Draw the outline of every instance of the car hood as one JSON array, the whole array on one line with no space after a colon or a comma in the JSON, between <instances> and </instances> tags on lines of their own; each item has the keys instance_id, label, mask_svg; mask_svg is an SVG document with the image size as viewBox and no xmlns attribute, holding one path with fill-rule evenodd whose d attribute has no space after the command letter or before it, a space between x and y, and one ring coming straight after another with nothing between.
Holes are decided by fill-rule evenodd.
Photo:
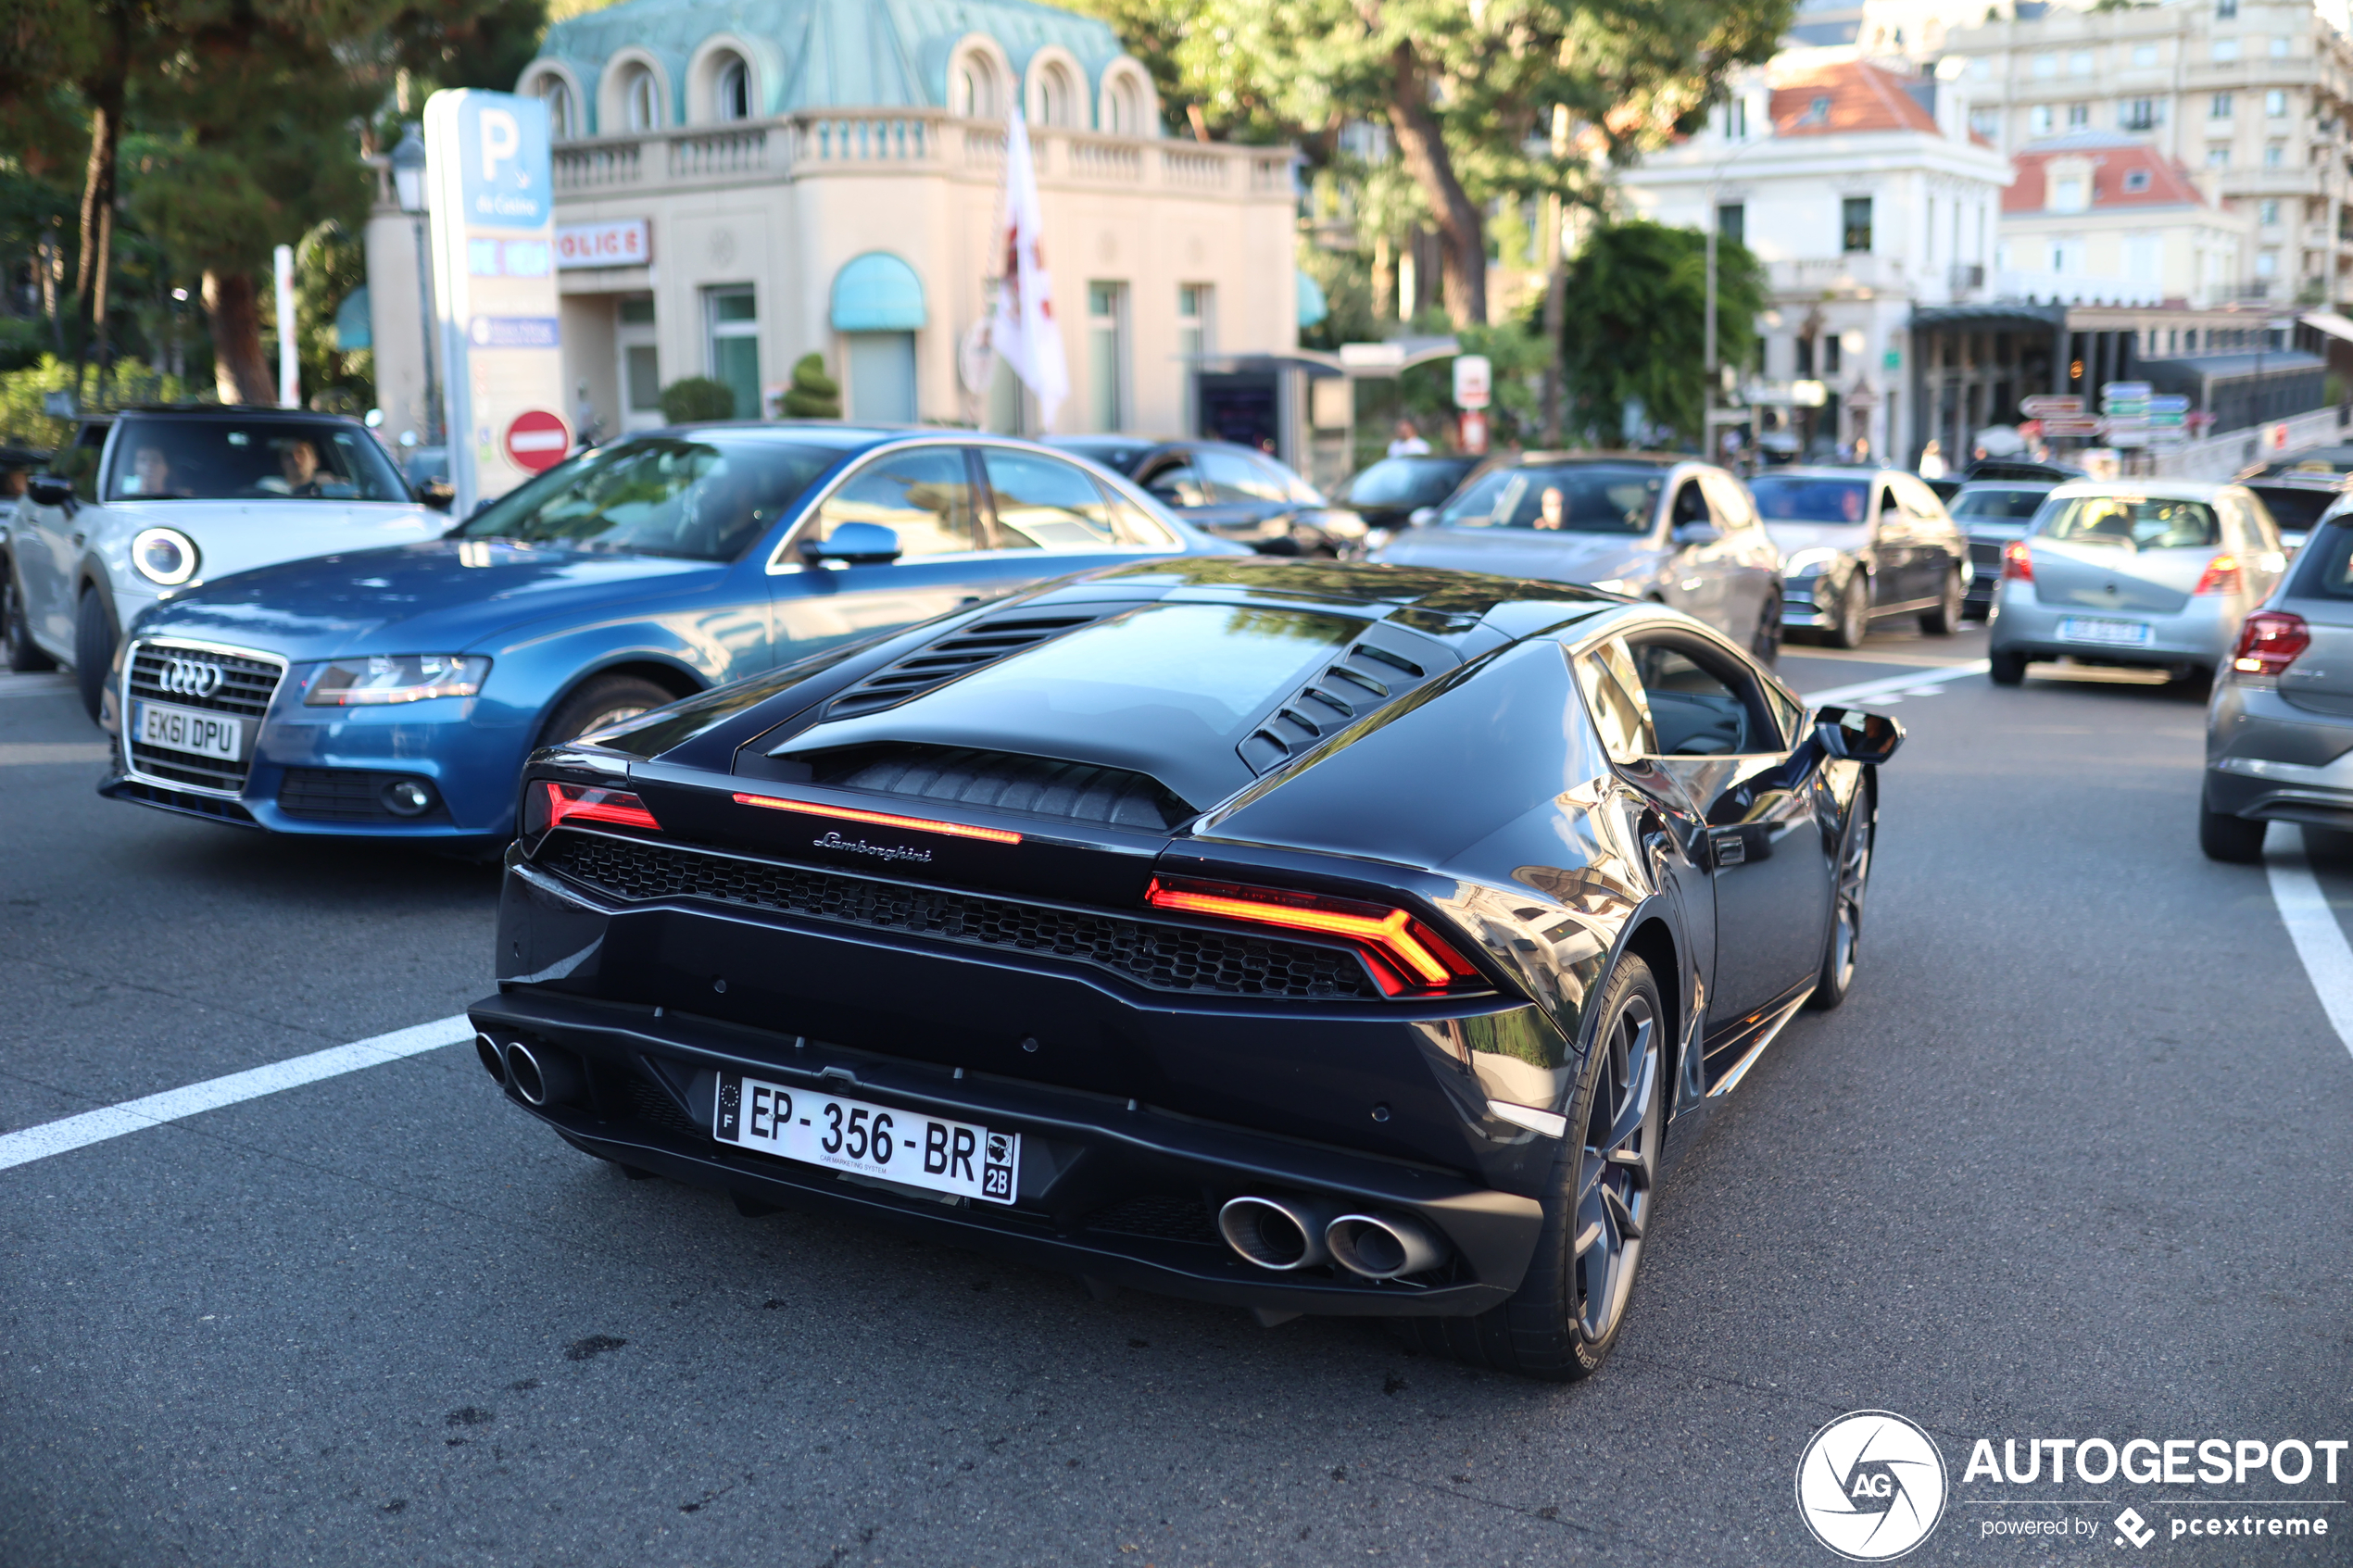
<instances>
[{"instance_id":1,"label":"car hood","mask_svg":"<svg viewBox=\"0 0 2353 1568\"><path fill-rule=\"evenodd\" d=\"M725 564L484 541L437 541L403 547L333 555L244 572L168 598L137 624L140 634L188 636L275 652L295 662L370 653L471 653L516 625L714 583L730 570Z\"/></svg>"},{"instance_id":2,"label":"car hood","mask_svg":"<svg viewBox=\"0 0 2353 1568\"><path fill-rule=\"evenodd\" d=\"M327 553L402 546L435 539L451 525L446 514L414 504L305 499L272 501L206 500L112 501L103 507L108 529L124 546L139 532L151 527L171 527L194 540L200 554L200 582L209 582L256 569Z\"/></svg>"},{"instance_id":3,"label":"car hood","mask_svg":"<svg viewBox=\"0 0 2353 1568\"><path fill-rule=\"evenodd\" d=\"M1376 558L1388 564L1438 567L1536 580L1586 583L1646 576L1655 569L1655 554L1644 539L1620 535L1499 528L1461 529L1423 525L1397 534Z\"/></svg>"},{"instance_id":4,"label":"car hood","mask_svg":"<svg viewBox=\"0 0 2353 1568\"><path fill-rule=\"evenodd\" d=\"M1784 559L1801 550L1822 548L1846 553L1861 550L1870 543L1870 533L1867 523L1769 522L1766 526L1767 532Z\"/></svg>"}]
</instances>

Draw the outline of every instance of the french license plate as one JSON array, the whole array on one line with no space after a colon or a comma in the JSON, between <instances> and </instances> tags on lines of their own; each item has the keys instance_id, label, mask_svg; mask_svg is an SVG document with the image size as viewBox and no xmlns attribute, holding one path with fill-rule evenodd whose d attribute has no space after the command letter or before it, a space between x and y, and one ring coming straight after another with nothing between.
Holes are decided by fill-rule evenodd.
<instances>
[{"instance_id":1,"label":"french license plate","mask_svg":"<svg viewBox=\"0 0 2353 1568\"><path fill-rule=\"evenodd\" d=\"M135 704L134 739L145 746L232 761L240 758L242 746L242 720L215 713L142 700Z\"/></svg>"},{"instance_id":2,"label":"french license plate","mask_svg":"<svg viewBox=\"0 0 2353 1568\"><path fill-rule=\"evenodd\" d=\"M2058 630L2061 638L2071 641L2116 646L2140 646L2147 645L2151 639L2151 628L2145 623L2128 621L2083 618L2069 618L2061 621Z\"/></svg>"},{"instance_id":3,"label":"french license plate","mask_svg":"<svg viewBox=\"0 0 2353 1568\"><path fill-rule=\"evenodd\" d=\"M723 1073L719 1079L712 1135L720 1141L774 1156L929 1190L1003 1204L1014 1202L1020 1151L1019 1135L770 1084L739 1074Z\"/></svg>"}]
</instances>

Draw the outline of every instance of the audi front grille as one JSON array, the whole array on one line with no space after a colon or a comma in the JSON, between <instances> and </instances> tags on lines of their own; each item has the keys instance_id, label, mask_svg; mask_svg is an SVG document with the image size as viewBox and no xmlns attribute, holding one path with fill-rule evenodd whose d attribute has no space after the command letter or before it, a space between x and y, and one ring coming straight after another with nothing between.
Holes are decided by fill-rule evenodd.
<instances>
[{"instance_id":1,"label":"audi front grille","mask_svg":"<svg viewBox=\"0 0 2353 1568\"><path fill-rule=\"evenodd\" d=\"M260 724L285 673L286 664L273 657L169 640L143 640L133 645L129 662L125 710L120 716L131 773L148 782L230 796L243 793ZM142 700L237 716L246 723L243 759L220 762L137 742L132 704Z\"/></svg>"}]
</instances>

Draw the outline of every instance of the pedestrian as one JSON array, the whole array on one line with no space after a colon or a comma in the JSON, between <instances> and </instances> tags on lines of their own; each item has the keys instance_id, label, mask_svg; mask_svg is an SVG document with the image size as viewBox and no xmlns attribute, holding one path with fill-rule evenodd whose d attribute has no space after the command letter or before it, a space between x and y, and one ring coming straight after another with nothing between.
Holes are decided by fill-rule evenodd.
<instances>
[{"instance_id":1,"label":"pedestrian","mask_svg":"<svg viewBox=\"0 0 2353 1568\"><path fill-rule=\"evenodd\" d=\"M1920 479L1931 481L1944 479L1948 472L1942 455L1940 441L1931 438L1922 449L1917 470Z\"/></svg>"},{"instance_id":2,"label":"pedestrian","mask_svg":"<svg viewBox=\"0 0 2353 1568\"><path fill-rule=\"evenodd\" d=\"M1386 455L1392 458L1409 456L1427 455L1431 451L1428 444L1421 437L1414 421L1409 418L1401 418L1396 424L1392 440L1388 446Z\"/></svg>"},{"instance_id":3,"label":"pedestrian","mask_svg":"<svg viewBox=\"0 0 2353 1568\"><path fill-rule=\"evenodd\" d=\"M1871 460L1871 449L1868 435L1859 435L1855 439L1853 460L1859 465L1869 465Z\"/></svg>"}]
</instances>

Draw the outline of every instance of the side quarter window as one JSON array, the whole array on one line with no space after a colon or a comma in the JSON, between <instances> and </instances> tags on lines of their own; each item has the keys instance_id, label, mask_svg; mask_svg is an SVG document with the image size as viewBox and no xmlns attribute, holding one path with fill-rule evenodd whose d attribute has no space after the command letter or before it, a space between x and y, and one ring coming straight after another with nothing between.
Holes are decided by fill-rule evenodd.
<instances>
[{"instance_id":1,"label":"side quarter window","mask_svg":"<svg viewBox=\"0 0 2353 1568\"><path fill-rule=\"evenodd\" d=\"M1577 671L1591 718L1612 761L1629 765L1656 752L1657 746L1642 684L1624 640L1614 637L1576 659Z\"/></svg>"},{"instance_id":2,"label":"side quarter window","mask_svg":"<svg viewBox=\"0 0 2353 1568\"><path fill-rule=\"evenodd\" d=\"M1103 493L1088 474L1064 461L1033 453L994 447L983 449L983 464L997 522L997 547L1012 549L1083 550L1102 548L1121 543Z\"/></svg>"},{"instance_id":3,"label":"side quarter window","mask_svg":"<svg viewBox=\"0 0 2353 1568\"><path fill-rule=\"evenodd\" d=\"M822 504L814 522L817 539L826 539L844 522L868 522L890 528L897 533L904 559L972 551L979 547L972 488L963 448L946 445L904 449L881 455L859 469Z\"/></svg>"}]
</instances>

